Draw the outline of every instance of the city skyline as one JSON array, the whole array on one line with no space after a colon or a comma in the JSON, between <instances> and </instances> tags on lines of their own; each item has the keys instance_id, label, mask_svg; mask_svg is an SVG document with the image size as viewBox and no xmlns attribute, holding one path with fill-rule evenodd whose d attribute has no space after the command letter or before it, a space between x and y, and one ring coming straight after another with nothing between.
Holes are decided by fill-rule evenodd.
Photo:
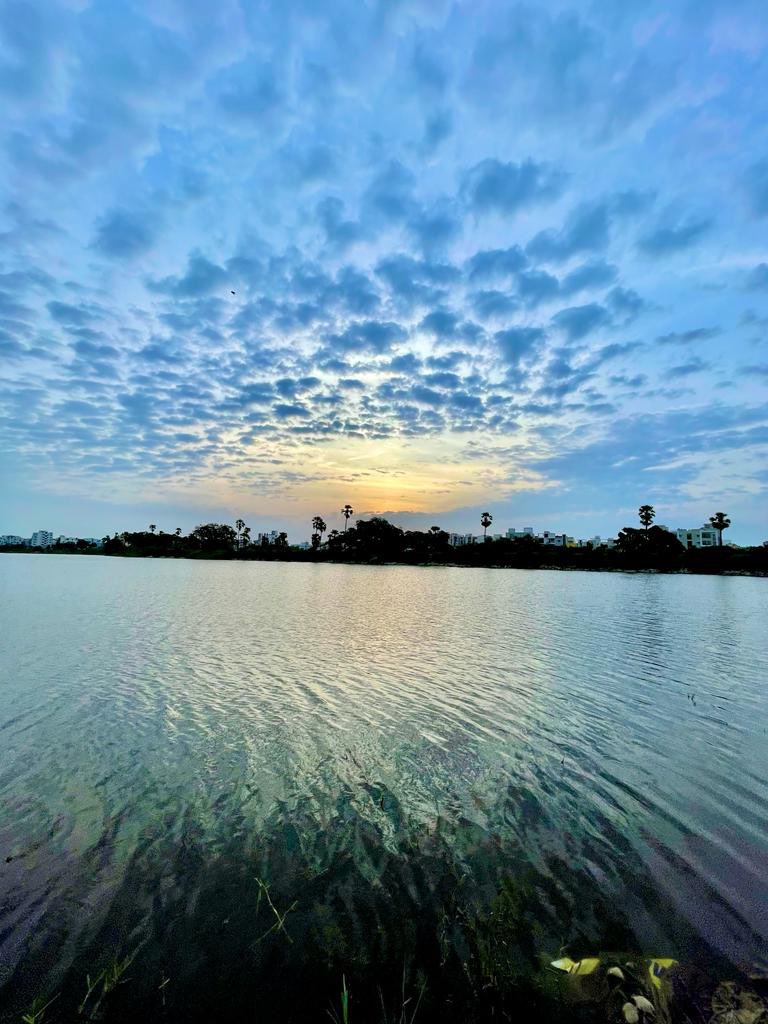
<instances>
[{"instance_id":1,"label":"city skyline","mask_svg":"<svg viewBox=\"0 0 768 1024\"><path fill-rule=\"evenodd\" d=\"M718 508L730 510L733 541L760 544L768 534L768 247L768 150L758 128L768 113L764 82L768 33L761 4L548 2L531 7L493 2L337 3L319 13L303 2L252 11L235 0L187 8L169 0L137 7L101 0L93 4L31 3L22 24L10 7L0 20L7 61L0 76L5 112L0 183L11 198L0 214L0 521L7 532L45 521L92 537L162 521L166 530L245 517L256 531L277 526L302 539L314 514L330 519L345 501L410 528L468 532L488 507L499 522L613 537L647 500L669 526L701 523Z\"/></svg>"},{"instance_id":2,"label":"city skyline","mask_svg":"<svg viewBox=\"0 0 768 1024\"><path fill-rule=\"evenodd\" d=\"M484 512L480 521L481 528L487 526L487 539L509 538L530 536L546 543L576 542L580 545L593 542L612 545L619 533L619 528L605 537L593 532L587 536L577 537L566 530L555 530L530 526L500 526L491 513L488 522ZM126 530L109 530L102 536L88 536L84 533L63 534L56 531L36 530L28 536L10 531L0 531L0 544L24 543L33 546L37 544L35 538L44 535L47 539L45 546L81 540L96 543L122 535ZM642 506L639 511L641 524L653 525L676 535L681 542L685 539L683 535L706 533L715 536L718 530L711 517L696 525L674 526L654 521L656 513L652 506ZM467 530L444 530L451 537L450 544L486 540L485 534L476 533L471 528ZM239 519L235 522L239 537L242 527L247 527L246 534L253 535L253 543L257 543L266 535L273 540L281 532L275 528L252 531L250 525ZM337 516L348 525L349 519L355 522L376 517L385 518L378 513L355 513L350 505L348 517L343 508ZM309 545L318 522L315 516L306 537L302 536L297 540L290 539L287 533L281 534L290 545ZM144 528L153 533L184 534L181 526L167 531L160 525L153 523ZM334 518L330 517L328 524L320 517L323 534L337 534L345 532L333 526ZM726 543L732 546L742 546L733 539L730 519L723 513L717 513L725 522L724 528L730 532ZM391 515L388 521L403 528L396 515ZM650 510L650 519L643 519L642 514L645 509ZM426 529L445 529L439 523ZM634 524L625 523L623 528Z\"/></svg>"}]
</instances>

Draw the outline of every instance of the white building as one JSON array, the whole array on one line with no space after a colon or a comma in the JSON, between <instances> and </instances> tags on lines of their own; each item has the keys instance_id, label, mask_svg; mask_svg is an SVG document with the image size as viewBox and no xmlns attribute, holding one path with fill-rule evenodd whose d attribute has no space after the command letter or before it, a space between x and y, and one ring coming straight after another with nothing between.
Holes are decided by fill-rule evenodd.
<instances>
[{"instance_id":1,"label":"white building","mask_svg":"<svg viewBox=\"0 0 768 1024\"><path fill-rule=\"evenodd\" d=\"M28 543L25 539L16 535L0 535L0 546L20 545Z\"/></svg>"},{"instance_id":2,"label":"white building","mask_svg":"<svg viewBox=\"0 0 768 1024\"><path fill-rule=\"evenodd\" d=\"M698 528L678 529L674 531L676 537L685 548L700 548L718 546L718 531L708 525L704 525Z\"/></svg>"},{"instance_id":3,"label":"white building","mask_svg":"<svg viewBox=\"0 0 768 1024\"><path fill-rule=\"evenodd\" d=\"M509 539L521 538L527 536L534 537L534 531L533 527L527 526L520 531L515 528L509 528L506 533L506 537Z\"/></svg>"},{"instance_id":4,"label":"white building","mask_svg":"<svg viewBox=\"0 0 768 1024\"><path fill-rule=\"evenodd\" d=\"M537 538L542 544L561 547L566 546L567 542L566 535L554 533L550 531L545 530Z\"/></svg>"},{"instance_id":5,"label":"white building","mask_svg":"<svg viewBox=\"0 0 768 1024\"><path fill-rule=\"evenodd\" d=\"M468 544L474 543L474 539L473 535L469 534L449 533L449 544L452 546L462 546Z\"/></svg>"},{"instance_id":6,"label":"white building","mask_svg":"<svg viewBox=\"0 0 768 1024\"><path fill-rule=\"evenodd\" d=\"M44 548L52 546L54 540L53 535L50 531L42 530L33 532L29 542L31 547L39 547Z\"/></svg>"}]
</instances>

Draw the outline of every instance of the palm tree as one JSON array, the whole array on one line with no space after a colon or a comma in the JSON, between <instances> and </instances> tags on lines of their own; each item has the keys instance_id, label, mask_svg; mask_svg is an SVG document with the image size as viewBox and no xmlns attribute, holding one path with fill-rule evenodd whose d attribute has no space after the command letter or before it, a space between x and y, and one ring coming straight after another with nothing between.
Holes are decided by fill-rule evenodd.
<instances>
[{"instance_id":1,"label":"palm tree","mask_svg":"<svg viewBox=\"0 0 768 1024\"><path fill-rule=\"evenodd\" d=\"M731 521L724 512L717 512L714 516L710 517L709 521L713 528L718 531L718 546L722 546L722 536L723 530L727 529L731 525Z\"/></svg>"},{"instance_id":2,"label":"palm tree","mask_svg":"<svg viewBox=\"0 0 768 1024\"><path fill-rule=\"evenodd\" d=\"M283 531L278 534L277 542L280 547L287 547L287 541L288 537L287 533Z\"/></svg>"},{"instance_id":3,"label":"palm tree","mask_svg":"<svg viewBox=\"0 0 768 1024\"><path fill-rule=\"evenodd\" d=\"M235 524L238 535L241 533L245 526L243 519L238 519Z\"/></svg>"},{"instance_id":4,"label":"palm tree","mask_svg":"<svg viewBox=\"0 0 768 1024\"><path fill-rule=\"evenodd\" d=\"M487 539L487 528L491 525L493 520L493 516L489 512L484 512L481 516L480 521L482 526L484 530L484 540Z\"/></svg>"},{"instance_id":5,"label":"palm tree","mask_svg":"<svg viewBox=\"0 0 768 1024\"><path fill-rule=\"evenodd\" d=\"M150 532L153 534L154 534L156 529L156 525L154 524L150 524L149 527Z\"/></svg>"},{"instance_id":6,"label":"palm tree","mask_svg":"<svg viewBox=\"0 0 768 1024\"><path fill-rule=\"evenodd\" d=\"M241 547L247 547L250 542L250 535L251 531L249 527L243 525L241 536Z\"/></svg>"},{"instance_id":7,"label":"palm tree","mask_svg":"<svg viewBox=\"0 0 768 1024\"><path fill-rule=\"evenodd\" d=\"M656 515L653 505L641 505L638 511L638 514L641 525L645 528L646 534Z\"/></svg>"},{"instance_id":8,"label":"palm tree","mask_svg":"<svg viewBox=\"0 0 768 1024\"><path fill-rule=\"evenodd\" d=\"M176 537L180 537L182 532L181 528L177 527L174 532Z\"/></svg>"},{"instance_id":9,"label":"palm tree","mask_svg":"<svg viewBox=\"0 0 768 1024\"><path fill-rule=\"evenodd\" d=\"M346 532L348 524L348 521L354 513L352 506L348 504L344 504L346 505L341 509L341 513L345 519L345 524L344 531Z\"/></svg>"},{"instance_id":10,"label":"palm tree","mask_svg":"<svg viewBox=\"0 0 768 1024\"><path fill-rule=\"evenodd\" d=\"M312 521L313 530L319 535L319 543L322 543L322 536L327 528L325 521L319 516L315 516Z\"/></svg>"}]
</instances>

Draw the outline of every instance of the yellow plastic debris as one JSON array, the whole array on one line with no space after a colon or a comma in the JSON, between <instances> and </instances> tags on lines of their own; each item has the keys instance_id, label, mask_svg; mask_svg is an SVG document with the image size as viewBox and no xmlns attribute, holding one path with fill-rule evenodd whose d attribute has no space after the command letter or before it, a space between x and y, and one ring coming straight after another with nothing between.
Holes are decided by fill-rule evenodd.
<instances>
[{"instance_id":1,"label":"yellow plastic debris","mask_svg":"<svg viewBox=\"0 0 768 1024\"><path fill-rule=\"evenodd\" d=\"M570 975L577 975L581 976L591 974L600 965L600 957L585 958L580 961L573 961L570 957L565 957L552 962L551 966Z\"/></svg>"},{"instance_id":2,"label":"yellow plastic debris","mask_svg":"<svg viewBox=\"0 0 768 1024\"><path fill-rule=\"evenodd\" d=\"M658 989L661 989L662 977L664 972L678 963L676 960L669 958L653 958L648 961L648 970L651 983Z\"/></svg>"}]
</instances>

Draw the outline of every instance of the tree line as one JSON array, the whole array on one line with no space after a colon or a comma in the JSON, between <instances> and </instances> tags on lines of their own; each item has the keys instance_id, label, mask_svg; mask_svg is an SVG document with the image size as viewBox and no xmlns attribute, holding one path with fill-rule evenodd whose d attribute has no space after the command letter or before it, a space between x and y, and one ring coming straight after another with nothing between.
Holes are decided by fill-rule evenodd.
<instances>
[{"instance_id":1,"label":"tree line","mask_svg":"<svg viewBox=\"0 0 768 1024\"><path fill-rule=\"evenodd\" d=\"M311 518L312 536L310 547L290 546L285 531L255 536L242 518L233 524L203 523L185 535L179 527L169 533L151 523L146 531L128 531L105 538L102 548L90 547L84 542L47 549L52 551L132 557L172 557L253 560L427 564L500 567L582 569L768 573L768 547L734 548L722 546L722 534L732 523L724 512L717 512L708 521L718 534L718 545L708 548L686 548L673 533L653 524L657 514L652 505L643 505L638 509L639 528L625 526L619 533L614 547L597 546L568 547L563 536L561 545L546 544L532 535L491 538L486 534L494 519L490 512L482 512L483 541L452 546L449 533L437 525L423 531L402 529L381 516L358 520L353 525L354 509L348 503L339 511L344 522L343 529L330 529L320 515Z\"/></svg>"}]
</instances>

